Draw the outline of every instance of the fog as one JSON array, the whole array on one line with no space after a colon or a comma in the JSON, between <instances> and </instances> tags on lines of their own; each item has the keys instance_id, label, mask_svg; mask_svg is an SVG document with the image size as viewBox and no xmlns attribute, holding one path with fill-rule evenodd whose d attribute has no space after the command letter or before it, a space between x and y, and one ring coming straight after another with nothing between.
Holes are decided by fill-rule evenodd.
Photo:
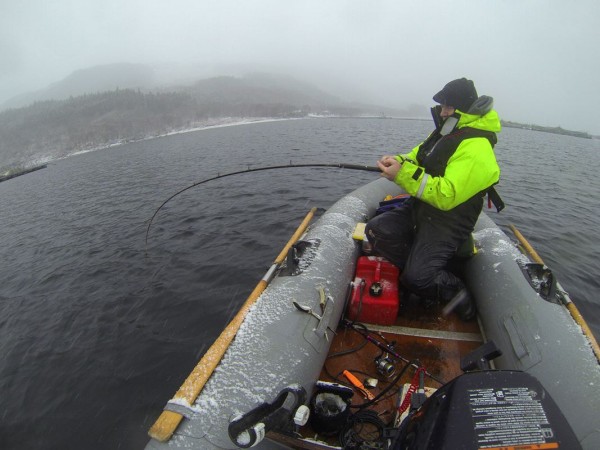
<instances>
[{"instance_id":1,"label":"fog","mask_svg":"<svg viewBox=\"0 0 600 450\"><path fill-rule=\"evenodd\" d=\"M288 74L311 83L341 98L401 108L411 104L432 105L432 95L450 80L463 76L473 79L480 94L492 95L502 119L553 126L600 134L600 126L593 115L600 100L597 86L600 3L596 0L475 0L471 1L331 0L171 0L163 2L143 0L25 0L13 2L3 0L0 12L0 103L18 94L46 87L79 69L119 62L159 64L173 77L193 68L204 74L240 74L245 71L263 71Z\"/></svg>"}]
</instances>

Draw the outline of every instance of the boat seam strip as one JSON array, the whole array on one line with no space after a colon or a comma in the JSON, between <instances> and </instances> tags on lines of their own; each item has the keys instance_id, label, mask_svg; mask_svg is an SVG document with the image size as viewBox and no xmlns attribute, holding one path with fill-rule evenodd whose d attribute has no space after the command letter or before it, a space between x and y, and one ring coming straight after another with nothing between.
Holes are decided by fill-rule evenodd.
<instances>
[{"instance_id":1,"label":"boat seam strip","mask_svg":"<svg viewBox=\"0 0 600 450\"><path fill-rule=\"evenodd\" d=\"M481 335L477 333L457 332L438 330L431 330L407 327L399 326L379 326L371 324L366 324L370 330L389 333L393 334L404 335L427 338L442 339L461 341L483 342L483 339Z\"/></svg>"}]
</instances>

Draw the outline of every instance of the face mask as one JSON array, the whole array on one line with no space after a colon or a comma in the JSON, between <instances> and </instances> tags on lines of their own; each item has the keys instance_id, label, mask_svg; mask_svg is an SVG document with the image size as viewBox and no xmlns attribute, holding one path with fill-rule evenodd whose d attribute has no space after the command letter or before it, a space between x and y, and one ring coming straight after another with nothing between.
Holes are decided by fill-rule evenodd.
<instances>
[{"instance_id":1,"label":"face mask","mask_svg":"<svg viewBox=\"0 0 600 450\"><path fill-rule=\"evenodd\" d=\"M440 131L440 135L444 136L448 134L454 130L459 120L459 117L455 114L446 119Z\"/></svg>"}]
</instances>

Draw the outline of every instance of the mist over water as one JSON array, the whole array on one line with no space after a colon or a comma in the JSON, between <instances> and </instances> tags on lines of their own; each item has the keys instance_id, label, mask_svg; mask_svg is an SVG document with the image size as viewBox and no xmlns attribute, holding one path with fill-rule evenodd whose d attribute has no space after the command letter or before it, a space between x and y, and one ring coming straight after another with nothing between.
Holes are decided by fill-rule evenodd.
<instances>
[{"instance_id":1,"label":"mist over water","mask_svg":"<svg viewBox=\"0 0 600 450\"><path fill-rule=\"evenodd\" d=\"M344 194L379 176L373 173L331 169L288 169L243 174L193 188L173 199L159 212L150 229L147 255L144 240L148 220L164 200L185 186L215 175L253 167L312 162L371 164L383 153L406 152L431 131L431 122L388 119L319 119L253 124L171 136L79 155L50 164L48 168L0 184L0 209L4 215L0 232L0 352L4 356L0 362L0 447L4 449L136 449L145 446L147 430L206 349L231 319L311 206L327 208ZM508 207L500 214L489 214L503 226L512 223L527 237L570 294L598 336L600 328L600 304L595 293L600 289L597 233L600 209L596 198L600 183L593 172L600 164L599 141L507 128L500 133L496 153L503 172L499 191Z\"/></svg>"},{"instance_id":2,"label":"mist over water","mask_svg":"<svg viewBox=\"0 0 600 450\"><path fill-rule=\"evenodd\" d=\"M502 119L600 134L595 107L600 101L597 85L600 61L589 52L598 41L597 18L600 14L600 3L595 0L568 2L476 2L305 0L298 2L255 0L249 3L232 0L153 2L134 0L104 0L101 5L94 1L32 0L25 2L4 2L0 19L0 105L15 96L45 89L83 69L120 63L143 64L153 68L135 86L127 85L128 77L120 77L116 84L88 89L88 93L127 87L155 88L192 83L207 77L227 75L240 76L255 72L285 74L310 83L339 98L400 109L426 102L448 81L463 76L474 80L479 93L494 97Z\"/></svg>"}]
</instances>

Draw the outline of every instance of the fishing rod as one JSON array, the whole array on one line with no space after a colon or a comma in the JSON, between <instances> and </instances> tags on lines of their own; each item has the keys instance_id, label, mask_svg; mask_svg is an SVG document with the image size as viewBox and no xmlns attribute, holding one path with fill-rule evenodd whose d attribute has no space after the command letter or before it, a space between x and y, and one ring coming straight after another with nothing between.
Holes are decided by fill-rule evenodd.
<instances>
[{"instance_id":1,"label":"fishing rod","mask_svg":"<svg viewBox=\"0 0 600 450\"><path fill-rule=\"evenodd\" d=\"M343 325L353 330L362 335L365 339L373 344L382 350L388 353L407 364L419 370L420 366L405 358L398 353L389 345L387 345L374 338L369 334L370 330L363 326L364 330L360 328L352 322L345 319L343 321ZM429 372L425 370L424 372L427 376L441 385L445 385L444 381L438 378Z\"/></svg>"},{"instance_id":2,"label":"fishing rod","mask_svg":"<svg viewBox=\"0 0 600 450\"><path fill-rule=\"evenodd\" d=\"M292 168L304 168L308 167L321 168L333 168L364 171L375 172L381 172L379 167L362 165L338 163L317 163L295 164L291 163L287 165L268 166L253 168L248 167L247 169L224 174L218 174L213 177L199 181L180 190L165 200L156 210L149 221L145 237L145 245L147 253L148 238L151 225L158 212L171 200L178 195L192 188L218 179L247 173L270 170L274 170Z\"/></svg>"}]
</instances>

